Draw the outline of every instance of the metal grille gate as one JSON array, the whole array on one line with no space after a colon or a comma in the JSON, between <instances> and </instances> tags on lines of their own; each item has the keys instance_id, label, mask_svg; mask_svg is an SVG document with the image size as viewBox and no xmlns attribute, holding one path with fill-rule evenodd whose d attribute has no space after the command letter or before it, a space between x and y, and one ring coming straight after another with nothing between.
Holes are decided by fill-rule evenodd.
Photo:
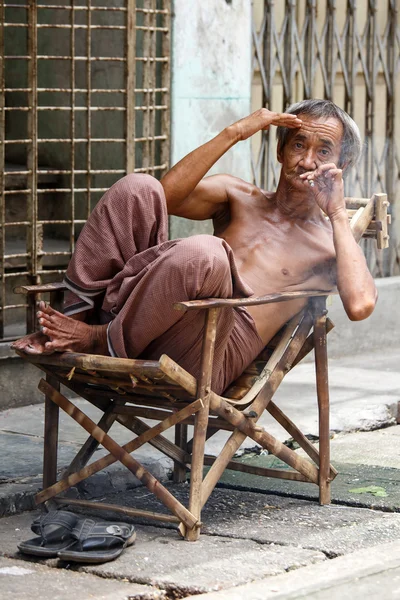
<instances>
[{"instance_id":1,"label":"metal grille gate","mask_svg":"<svg viewBox=\"0 0 400 600\"><path fill-rule=\"evenodd\" d=\"M346 194L367 197L376 192L387 192L391 203L392 219L390 250L382 254L367 240L364 248L371 270L376 277L400 273L400 255L394 220L396 207L399 202L398 183L400 175L400 160L396 138L400 115L396 110L396 94L397 80L400 69L400 36L398 0L294 0L253 0L254 18L252 35L254 52L255 104L277 111L282 111L290 104L304 98L323 97L332 100L345 109L356 121L364 138L363 155L359 166L346 179ZM276 144L271 132L261 134L253 148L253 173L256 184L264 188L275 189L279 175L276 159Z\"/></svg>"},{"instance_id":2,"label":"metal grille gate","mask_svg":"<svg viewBox=\"0 0 400 600\"><path fill-rule=\"evenodd\" d=\"M79 232L98 199L117 179L129 172L145 172L160 177L167 169L169 155L170 27L170 0L55 0L40 3L34 0L13 0L0 2L0 197L1 201L0 218L1 287L0 304L0 340L13 339L34 329L35 306L19 303L12 290L16 285L61 279Z\"/></svg>"}]
</instances>

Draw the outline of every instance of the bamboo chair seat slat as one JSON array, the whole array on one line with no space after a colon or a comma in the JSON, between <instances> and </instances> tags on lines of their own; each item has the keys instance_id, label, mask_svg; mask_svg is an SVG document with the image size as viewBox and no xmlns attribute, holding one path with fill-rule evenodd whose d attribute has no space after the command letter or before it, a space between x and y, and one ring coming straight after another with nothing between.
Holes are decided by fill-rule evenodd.
<instances>
[{"instance_id":1,"label":"bamboo chair seat slat","mask_svg":"<svg viewBox=\"0 0 400 600\"><path fill-rule=\"evenodd\" d=\"M97 355L66 352L47 355L27 355L18 351L19 355L33 364L42 365L49 367L69 368L69 370L75 368L77 373L94 372L99 376L114 374L121 376L125 375L127 379L132 375L147 383L148 380L155 384L162 380L167 383L173 383L173 381L169 380L160 368L160 363L157 361L150 361L134 359L123 359Z\"/></svg>"}]
</instances>

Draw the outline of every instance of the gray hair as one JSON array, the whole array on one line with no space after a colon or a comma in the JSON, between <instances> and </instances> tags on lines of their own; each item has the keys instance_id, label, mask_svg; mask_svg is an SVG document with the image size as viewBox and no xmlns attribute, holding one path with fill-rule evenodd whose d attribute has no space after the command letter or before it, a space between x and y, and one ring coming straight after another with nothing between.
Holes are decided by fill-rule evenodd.
<instances>
[{"instance_id":1,"label":"gray hair","mask_svg":"<svg viewBox=\"0 0 400 600\"><path fill-rule=\"evenodd\" d=\"M291 105L285 112L298 115L302 114L311 116L316 118L327 117L325 118L333 117L342 123L343 129L343 135L341 145L341 150L338 167L341 168L346 164L346 169L356 165L361 156L362 144L359 128L351 117L345 111L329 100L317 99L312 100L304 100ZM290 129L286 127L278 126L277 133L278 146L281 151L287 142Z\"/></svg>"}]
</instances>

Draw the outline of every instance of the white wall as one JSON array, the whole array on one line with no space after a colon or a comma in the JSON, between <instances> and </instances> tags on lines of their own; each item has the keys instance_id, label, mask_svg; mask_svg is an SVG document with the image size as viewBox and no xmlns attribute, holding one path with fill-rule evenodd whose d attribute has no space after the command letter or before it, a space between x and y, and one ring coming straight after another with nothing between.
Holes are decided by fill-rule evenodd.
<instances>
[{"instance_id":1,"label":"white wall","mask_svg":"<svg viewBox=\"0 0 400 600\"><path fill-rule=\"evenodd\" d=\"M251 82L252 78L251 59L251 2L247 0L175 0L173 18L172 61L171 127L172 131L171 166L188 153L213 137L225 127L251 112ZM251 181L250 146L249 142L241 142L220 159L208 174L229 173ZM170 224L170 234L172 238L181 237L195 233L211 232L210 224L190 222L172 217Z\"/></svg>"}]
</instances>

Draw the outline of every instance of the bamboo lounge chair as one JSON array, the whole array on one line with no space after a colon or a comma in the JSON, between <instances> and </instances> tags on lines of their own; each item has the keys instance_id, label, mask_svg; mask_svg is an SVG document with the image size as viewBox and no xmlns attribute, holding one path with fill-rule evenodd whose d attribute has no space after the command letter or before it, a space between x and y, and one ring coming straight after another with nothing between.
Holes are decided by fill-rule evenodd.
<instances>
[{"instance_id":1,"label":"bamboo lounge chair","mask_svg":"<svg viewBox=\"0 0 400 600\"><path fill-rule=\"evenodd\" d=\"M178 310L204 310L205 324L202 351L202 369L198 381L165 354L157 361L122 359L95 355L68 353L34 356L18 352L21 357L41 369L47 377L39 382L39 388L45 395L43 490L36 495L36 503L88 505L86 501L63 498L60 494L84 479L117 461L126 466L173 514L149 512L112 505L114 510L130 515L178 523L181 534L188 540L198 540L201 524L201 510L225 470L230 469L248 472L261 476L274 477L318 484L320 504L328 504L330 500L330 483L337 473L330 463L329 434L329 398L326 335L334 325L326 315L326 291L275 293L261 298L196 300L176 304ZM294 298L309 298L306 307L288 322L244 373L219 397L210 387L216 329L217 313L224 308L285 301ZM300 362L314 347L315 355L318 411L319 415L319 452L273 401L274 394L286 374ZM375 237L379 248L388 247L387 225L389 221L386 194L375 194L371 199L347 198L346 203L353 233L357 241L363 237ZM174 481L183 482L190 471L190 494L188 508L181 502L136 460L132 453L147 442L174 460ZM89 433L88 439L57 483L57 457L59 408L65 411ZM291 469L264 468L247 465L231 459L247 436L287 464ZM257 423L265 410L287 431L307 454L310 460L302 457L276 439ZM19 287L15 291L26 295L50 293L50 305L60 309L65 286L61 283ZM104 412L97 425L60 392L60 383ZM231 435L217 458L204 455L205 441L220 429L230 431ZM137 436L122 447L108 433L115 420L131 431ZM86 466L100 443L110 454ZM175 427L175 444L161 434L171 427ZM193 440L187 441L187 425L194 425ZM91 502L98 509L111 508L108 504ZM155 420L157 424L151 427L141 419ZM204 478L203 473L204 464L210 467Z\"/></svg>"}]
</instances>

